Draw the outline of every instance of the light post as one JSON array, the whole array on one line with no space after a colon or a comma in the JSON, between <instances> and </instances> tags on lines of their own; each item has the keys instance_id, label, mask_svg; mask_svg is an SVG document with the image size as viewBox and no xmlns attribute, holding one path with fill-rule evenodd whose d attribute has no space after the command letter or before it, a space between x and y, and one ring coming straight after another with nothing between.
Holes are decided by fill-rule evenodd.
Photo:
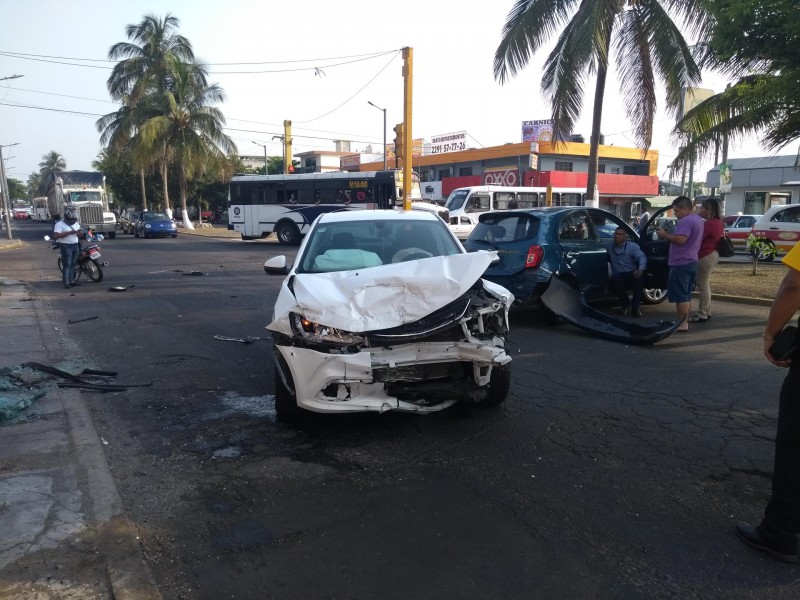
<instances>
[{"instance_id":1,"label":"light post","mask_svg":"<svg viewBox=\"0 0 800 600\"><path fill-rule=\"evenodd\" d=\"M5 224L7 232L7 239L11 240L12 238L10 216L10 201L2 151L2 148L15 146L19 143L13 143L15 144L0 145L0 195L2 195L2 199L3 209L5 213Z\"/></svg>"},{"instance_id":2,"label":"light post","mask_svg":"<svg viewBox=\"0 0 800 600\"><path fill-rule=\"evenodd\" d=\"M371 101L367 103L374 107L383 112L383 147L384 167L384 171L388 170L387 169L386 140L386 109L379 107Z\"/></svg>"},{"instance_id":3,"label":"light post","mask_svg":"<svg viewBox=\"0 0 800 600\"><path fill-rule=\"evenodd\" d=\"M266 175L268 174L268 166L267 151L267 147L265 144L261 144L254 141L252 141L253 144L263 147L264 151L265 176Z\"/></svg>"}]
</instances>

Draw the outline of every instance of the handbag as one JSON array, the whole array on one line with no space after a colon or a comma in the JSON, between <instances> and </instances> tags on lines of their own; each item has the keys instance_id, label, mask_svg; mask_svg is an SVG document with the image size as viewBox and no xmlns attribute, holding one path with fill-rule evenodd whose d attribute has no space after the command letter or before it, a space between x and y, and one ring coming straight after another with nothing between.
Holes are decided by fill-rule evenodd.
<instances>
[{"instance_id":1,"label":"handbag","mask_svg":"<svg viewBox=\"0 0 800 600\"><path fill-rule=\"evenodd\" d=\"M719 241L717 250L720 257L728 258L729 257L733 257L735 254L735 249L733 244L731 240L727 235L723 235Z\"/></svg>"},{"instance_id":2,"label":"handbag","mask_svg":"<svg viewBox=\"0 0 800 600\"><path fill-rule=\"evenodd\" d=\"M775 360L781 361L789 359L793 357L797 349L797 335L798 327L791 325L785 327L775 339L773 343L769 348L769 352Z\"/></svg>"}]
</instances>

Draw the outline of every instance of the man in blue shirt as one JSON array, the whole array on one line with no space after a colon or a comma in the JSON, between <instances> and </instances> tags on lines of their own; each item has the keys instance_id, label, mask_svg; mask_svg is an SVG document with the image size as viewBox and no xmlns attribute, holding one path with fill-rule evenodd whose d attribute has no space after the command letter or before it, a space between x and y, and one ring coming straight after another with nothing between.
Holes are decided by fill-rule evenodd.
<instances>
[{"instance_id":1,"label":"man in blue shirt","mask_svg":"<svg viewBox=\"0 0 800 600\"><path fill-rule=\"evenodd\" d=\"M613 292L617 294L621 305L620 314L642 317L640 306L644 285L644 273L647 263L646 257L637 243L628 240L627 232L621 226L615 230L613 242L606 247L611 268L610 286ZM628 296L626 289L632 289L632 298Z\"/></svg>"}]
</instances>

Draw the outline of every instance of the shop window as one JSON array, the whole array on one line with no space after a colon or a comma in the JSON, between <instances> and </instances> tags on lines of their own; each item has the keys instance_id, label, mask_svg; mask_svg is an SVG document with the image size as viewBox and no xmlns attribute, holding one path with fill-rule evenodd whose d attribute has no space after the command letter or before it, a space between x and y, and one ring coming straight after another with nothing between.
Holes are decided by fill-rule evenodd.
<instances>
[{"instance_id":1,"label":"shop window","mask_svg":"<svg viewBox=\"0 0 800 600\"><path fill-rule=\"evenodd\" d=\"M555 161L555 170L560 171L573 172L573 163L566 161Z\"/></svg>"}]
</instances>

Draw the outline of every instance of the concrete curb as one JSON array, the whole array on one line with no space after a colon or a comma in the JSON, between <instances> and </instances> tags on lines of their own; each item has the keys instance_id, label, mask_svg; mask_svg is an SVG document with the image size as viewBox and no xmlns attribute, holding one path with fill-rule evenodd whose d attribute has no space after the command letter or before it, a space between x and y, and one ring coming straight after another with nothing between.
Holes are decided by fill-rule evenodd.
<instances>
[{"instance_id":1,"label":"concrete curb","mask_svg":"<svg viewBox=\"0 0 800 600\"><path fill-rule=\"evenodd\" d=\"M116 600L163 600L145 560L136 529L124 511L123 504L112 475L86 403L78 390L62 389L62 403L68 420L71 442L75 450L80 473L80 486L88 495L92 513L98 529L100 542L113 595ZM42 336L42 346L51 364L56 361L57 354L44 331L56 331L58 325L50 320L48 313L42 309L38 303L33 303L33 308ZM28 297L28 290L26 286L24 295Z\"/></svg>"}]
</instances>

